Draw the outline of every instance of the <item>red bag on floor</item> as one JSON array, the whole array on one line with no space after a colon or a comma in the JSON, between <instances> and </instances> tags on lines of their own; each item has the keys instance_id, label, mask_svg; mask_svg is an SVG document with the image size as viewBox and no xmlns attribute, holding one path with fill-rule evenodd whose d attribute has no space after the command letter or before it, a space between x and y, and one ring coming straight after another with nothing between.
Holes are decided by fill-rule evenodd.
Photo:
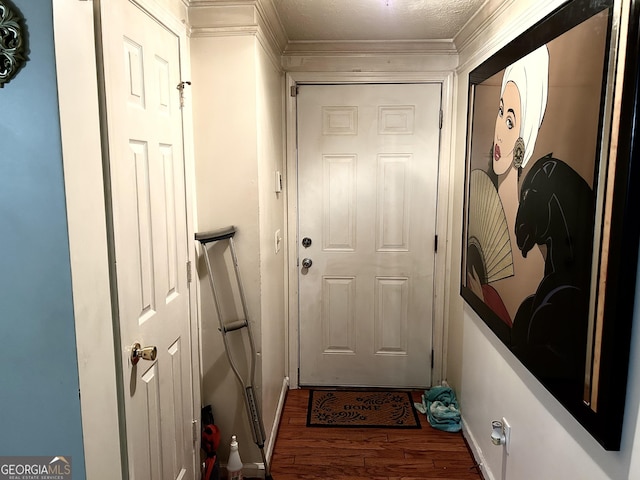
<instances>
[{"instance_id":1,"label":"red bag on floor","mask_svg":"<svg viewBox=\"0 0 640 480\"><path fill-rule=\"evenodd\" d=\"M213 422L213 416L211 413L211 407L208 406L203 409L202 416L202 422L203 426L201 438L201 447L206 455L202 480L219 480L220 476L220 470L219 461L216 453L220 442L220 433L219 429Z\"/></svg>"}]
</instances>

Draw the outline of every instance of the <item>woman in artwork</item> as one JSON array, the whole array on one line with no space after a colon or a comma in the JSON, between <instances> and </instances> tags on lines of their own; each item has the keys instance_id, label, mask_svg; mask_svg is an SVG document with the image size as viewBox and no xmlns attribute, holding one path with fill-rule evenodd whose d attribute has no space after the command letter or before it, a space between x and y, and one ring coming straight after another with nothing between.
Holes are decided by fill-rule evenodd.
<instances>
[{"instance_id":1,"label":"woman in artwork","mask_svg":"<svg viewBox=\"0 0 640 480\"><path fill-rule=\"evenodd\" d=\"M490 173L479 170L472 171L470 181L470 201L467 270L467 286L482 300L510 327L523 299L534 293L544 273L544 254L537 248L523 255L518 249L515 233L520 191L519 179L523 169L532 157L539 129L545 114L548 92L549 53L546 46L542 46L506 68L504 72L491 152Z\"/></svg>"}]
</instances>

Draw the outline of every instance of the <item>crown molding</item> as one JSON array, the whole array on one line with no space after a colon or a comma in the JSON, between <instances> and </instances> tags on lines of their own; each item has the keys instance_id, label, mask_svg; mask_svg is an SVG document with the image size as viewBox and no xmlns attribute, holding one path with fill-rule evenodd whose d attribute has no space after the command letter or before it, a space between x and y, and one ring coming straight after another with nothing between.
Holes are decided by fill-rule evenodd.
<instances>
[{"instance_id":1,"label":"crown molding","mask_svg":"<svg viewBox=\"0 0 640 480\"><path fill-rule=\"evenodd\" d=\"M284 51L289 40L284 27L274 4L274 0L257 0L257 7L260 17L264 23L263 29L265 36L271 38L271 40L278 48L278 54L280 54Z\"/></svg>"},{"instance_id":2,"label":"crown molding","mask_svg":"<svg viewBox=\"0 0 640 480\"><path fill-rule=\"evenodd\" d=\"M432 40L424 41L420 40L408 41L297 41L288 43L283 55L287 56L300 55L340 55L369 54L432 54L445 55L456 54L456 50L453 41L449 40Z\"/></svg>"},{"instance_id":3,"label":"crown molding","mask_svg":"<svg viewBox=\"0 0 640 480\"><path fill-rule=\"evenodd\" d=\"M223 27L192 27L190 33L190 38L222 37L233 36L257 36L260 28L256 26L225 26Z\"/></svg>"},{"instance_id":4,"label":"crown molding","mask_svg":"<svg viewBox=\"0 0 640 480\"><path fill-rule=\"evenodd\" d=\"M487 0L482 6L466 23L454 38L453 41L459 53L466 49L470 44L484 32L496 23L496 19L500 18L507 9L513 4L515 0Z\"/></svg>"},{"instance_id":5,"label":"crown molding","mask_svg":"<svg viewBox=\"0 0 640 480\"><path fill-rule=\"evenodd\" d=\"M459 35L461 43L457 44L460 62L458 67L458 71L471 68L497 51L511 40L570 0L539 0L528 2L517 2L513 0L507 0L504 5L497 5L497 0L489 0L485 6L486 10L480 12L479 26L473 23L478 15L470 20Z\"/></svg>"},{"instance_id":6,"label":"crown molding","mask_svg":"<svg viewBox=\"0 0 640 480\"><path fill-rule=\"evenodd\" d=\"M457 55L421 54L398 54L394 53L388 54L365 54L359 53L338 55L327 53L323 55L302 55L282 56L282 69L287 72L330 72L375 73L388 73L443 72L450 72L456 69L458 61Z\"/></svg>"},{"instance_id":7,"label":"crown molding","mask_svg":"<svg viewBox=\"0 0 640 480\"><path fill-rule=\"evenodd\" d=\"M444 70L453 70L457 67L458 59L454 44L451 40L444 40L418 41L336 41L314 42L290 42L282 56L282 66L285 71L338 71L361 72L388 72L392 71L407 72Z\"/></svg>"},{"instance_id":8,"label":"crown molding","mask_svg":"<svg viewBox=\"0 0 640 480\"><path fill-rule=\"evenodd\" d=\"M255 35L259 29L263 41L267 44L272 54L279 56L285 49L288 39L272 0L182 0L188 2L189 10L190 37L237 35Z\"/></svg>"}]
</instances>

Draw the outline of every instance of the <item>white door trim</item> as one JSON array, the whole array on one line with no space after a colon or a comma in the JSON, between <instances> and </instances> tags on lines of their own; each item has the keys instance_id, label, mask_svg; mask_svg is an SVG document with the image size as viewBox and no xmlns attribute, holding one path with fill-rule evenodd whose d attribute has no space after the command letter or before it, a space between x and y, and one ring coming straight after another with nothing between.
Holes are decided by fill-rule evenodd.
<instances>
[{"instance_id":1,"label":"white door trim","mask_svg":"<svg viewBox=\"0 0 640 480\"><path fill-rule=\"evenodd\" d=\"M78 2L74 0L53 0L54 38L67 215L79 378L81 413L86 474L87 478L102 478L107 471L114 480L123 479L117 390L118 386L112 318L100 128L98 81L96 74L96 51L94 43L80 40L94 38L94 8L92 2ZM94 379L102 379L98 385Z\"/></svg>"},{"instance_id":2,"label":"white door trim","mask_svg":"<svg viewBox=\"0 0 640 480\"><path fill-rule=\"evenodd\" d=\"M297 107L296 98L289 93L297 84L402 83L432 83L437 82L442 84L442 109L444 114L441 132L438 184L436 229L439 245L435 263L433 329L433 340L434 362L432 373L432 384L436 385L446 378L445 358L446 358L446 319L449 292L445 289L445 278L449 277L451 259L446 256L447 232L448 225L451 221L449 209L451 188L449 188L453 101L454 72L402 72L398 73L384 72L360 73L346 72L342 73L328 72L288 72L286 76L285 88L286 108L286 131L287 231L288 242L287 275L289 288L288 303L288 351L290 388L299 388L299 350L298 257L297 162Z\"/></svg>"},{"instance_id":3,"label":"white door trim","mask_svg":"<svg viewBox=\"0 0 640 480\"><path fill-rule=\"evenodd\" d=\"M110 479L119 480L126 478L126 449L121 432L123 412L117 394L119 383L116 362L116 345L112 313L108 256L107 215L105 202L98 89L99 81L96 71L97 50L94 42L79 41L94 38L94 3L74 0L53 0L54 40L58 86L63 162L69 237L83 436L86 478L103 478L107 471ZM185 155L188 237L193 238L195 227L193 135L190 93L187 89L183 130ZM192 372L194 391L193 416L198 423L195 431L199 432L201 400L200 388L201 382L199 326L197 280L190 287ZM152 0L134 0L180 38L180 52L183 75L190 75L190 67L186 25ZM197 253L194 241L187 252L194 271ZM195 446L194 470L199 473L198 446Z\"/></svg>"}]
</instances>

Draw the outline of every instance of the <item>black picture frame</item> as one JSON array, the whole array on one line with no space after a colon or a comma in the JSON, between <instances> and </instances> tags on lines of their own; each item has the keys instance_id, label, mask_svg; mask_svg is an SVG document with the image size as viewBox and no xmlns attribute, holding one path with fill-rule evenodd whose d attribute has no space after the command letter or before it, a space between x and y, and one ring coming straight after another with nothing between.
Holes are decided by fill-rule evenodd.
<instances>
[{"instance_id":1,"label":"black picture frame","mask_svg":"<svg viewBox=\"0 0 640 480\"><path fill-rule=\"evenodd\" d=\"M640 223L637 219L640 203L640 111L638 98L640 41L638 27L640 0L626 2L573 0L550 14L470 72L460 294L492 332L606 450L619 450L623 419L640 234Z\"/></svg>"}]
</instances>

